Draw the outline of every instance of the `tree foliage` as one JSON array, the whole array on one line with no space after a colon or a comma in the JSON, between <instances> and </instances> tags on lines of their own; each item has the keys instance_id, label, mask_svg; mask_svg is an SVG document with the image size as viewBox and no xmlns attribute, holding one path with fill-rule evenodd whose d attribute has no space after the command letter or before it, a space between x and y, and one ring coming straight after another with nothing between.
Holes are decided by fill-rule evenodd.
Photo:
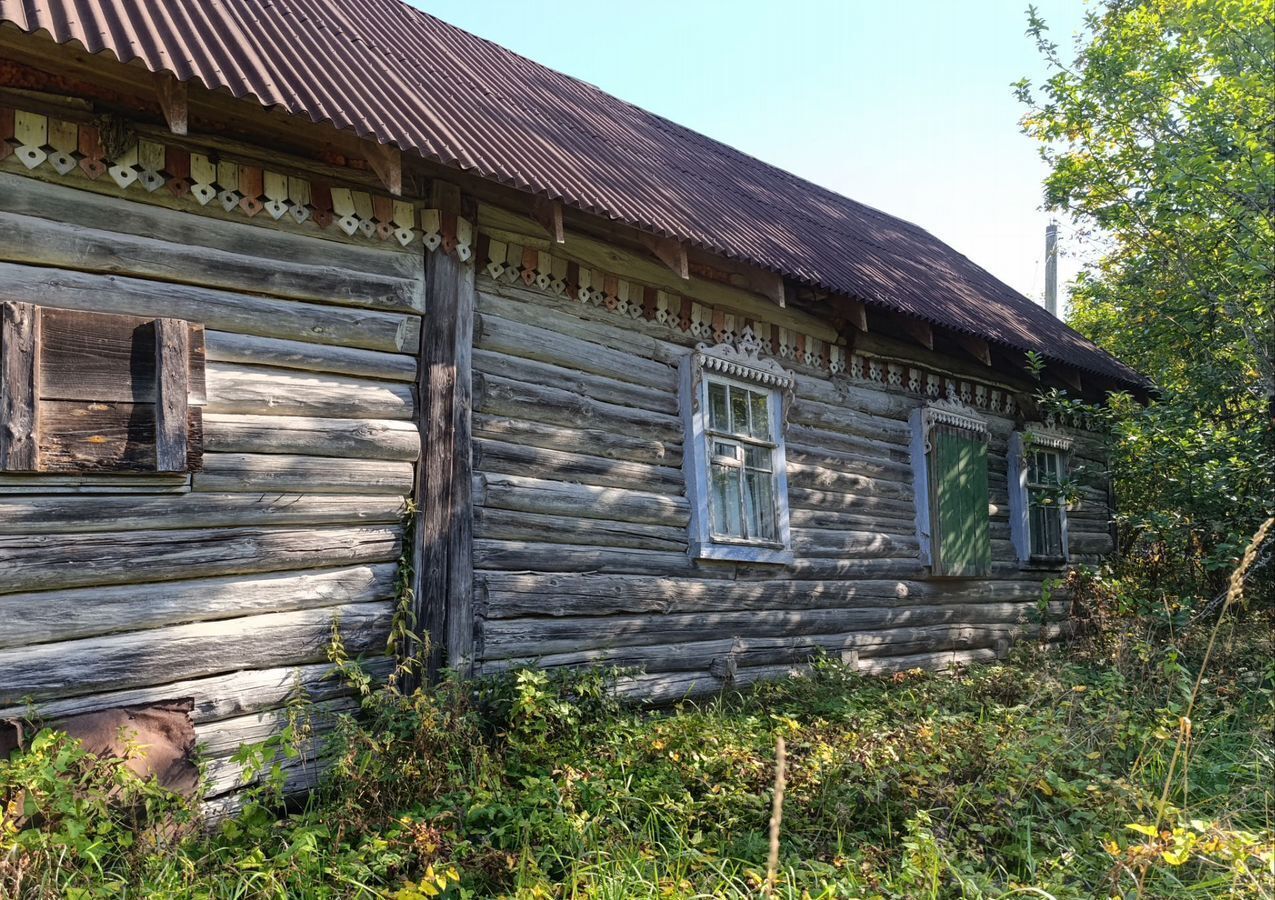
<instances>
[{"instance_id":1,"label":"tree foliage","mask_svg":"<svg viewBox=\"0 0 1275 900\"><path fill-rule=\"evenodd\" d=\"M1049 76L1038 86L1024 81L1015 86L1028 111L1021 122L1026 133L1039 140L1051 171L1045 183L1046 206L1071 215L1093 235L1102 252L1073 285L1071 325L1155 381L1160 395L1151 406L1116 401L1113 407L1118 442L1113 463L1126 532L1136 545L1194 559L1205 572L1223 570L1275 497L1275 448L1271 440L1275 398L1272 326L1272 280L1275 261L1275 0L1108 0L1089 14L1070 61L1051 40L1045 22L1030 8L1028 29L1048 65Z\"/></svg>"}]
</instances>

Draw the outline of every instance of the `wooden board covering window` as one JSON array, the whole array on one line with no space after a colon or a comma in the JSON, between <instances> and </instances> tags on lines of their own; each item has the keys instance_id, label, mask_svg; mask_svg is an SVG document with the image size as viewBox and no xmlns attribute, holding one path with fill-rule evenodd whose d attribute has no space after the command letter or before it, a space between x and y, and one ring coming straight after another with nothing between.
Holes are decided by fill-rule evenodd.
<instances>
[{"instance_id":1,"label":"wooden board covering window","mask_svg":"<svg viewBox=\"0 0 1275 900\"><path fill-rule=\"evenodd\" d=\"M990 553L987 448L985 436L962 428L934 425L930 432L931 455L930 466L933 571L935 575L964 576L985 575L990 571Z\"/></svg>"},{"instance_id":2,"label":"wooden board covering window","mask_svg":"<svg viewBox=\"0 0 1275 900\"><path fill-rule=\"evenodd\" d=\"M199 469L202 443L201 405L205 402L203 328L177 319L157 319L56 309L16 302L0 303L0 471L62 473L153 472L185 472Z\"/></svg>"}]
</instances>

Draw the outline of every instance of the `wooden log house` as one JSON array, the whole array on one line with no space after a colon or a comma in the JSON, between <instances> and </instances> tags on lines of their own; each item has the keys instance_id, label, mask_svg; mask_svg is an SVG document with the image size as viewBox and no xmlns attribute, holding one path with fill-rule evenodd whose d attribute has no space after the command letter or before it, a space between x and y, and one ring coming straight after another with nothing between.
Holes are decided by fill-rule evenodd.
<instances>
[{"instance_id":1,"label":"wooden log house","mask_svg":"<svg viewBox=\"0 0 1275 900\"><path fill-rule=\"evenodd\" d=\"M869 674L994 659L1019 637L1063 638L1067 596L1042 585L1113 550L1103 439L1071 423L1042 421L1032 396L1044 386L1096 401L1113 389L1145 391L1143 379L921 229L818 188L390 0L224 0L220 4L0 0L0 720L21 717L32 703L49 718L190 697L214 803L232 804L240 776L229 755L278 728L298 687L326 712L354 707L325 660L332 626L381 673L392 616L407 587L439 662L479 676L522 665L631 667L621 689L653 701L700 695L782 674L825 652ZM1046 361L1039 382L1027 373L1028 350Z\"/></svg>"}]
</instances>

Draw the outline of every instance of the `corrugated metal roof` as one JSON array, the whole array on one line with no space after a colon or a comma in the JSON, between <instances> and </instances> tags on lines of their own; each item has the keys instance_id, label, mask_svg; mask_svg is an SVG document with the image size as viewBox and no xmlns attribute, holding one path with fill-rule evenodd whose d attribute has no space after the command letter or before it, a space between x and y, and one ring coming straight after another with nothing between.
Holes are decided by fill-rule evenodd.
<instances>
[{"instance_id":1,"label":"corrugated metal roof","mask_svg":"<svg viewBox=\"0 0 1275 900\"><path fill-rule=\"evenodd\" d=\"M792 279L1022 350L1028 350L1121 381L1145 384L1143 378L925 230L812 184L394 0L0 0L0 21L130 62L273 106L532 192L784 274Z\"/></svg>"}]
</instances>

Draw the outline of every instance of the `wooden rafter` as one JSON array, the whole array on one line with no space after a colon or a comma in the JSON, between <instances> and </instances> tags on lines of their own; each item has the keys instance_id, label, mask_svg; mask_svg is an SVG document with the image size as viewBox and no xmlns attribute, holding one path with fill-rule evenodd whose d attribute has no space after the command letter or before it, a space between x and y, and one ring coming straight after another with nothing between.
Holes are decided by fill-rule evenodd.
<instances>
[{"instance_id":1,"label":"wooden rafter","mask_svg":"<svg viewBox=\"0 0 1275 900\"><path fill-rule=\"evenodd\" d=\"M563 244L565 240L562 205L560 201L538 197L533 204L532 213L533 217L546 232L554 243Z\"/></svg>"},{"instance_id":2,"label":"wooden rafter","mask_svg":"<svg viewBox=\"0 0 1275 900\"><path fill-rule=\"evenodd\" d=\"M901 317L899 321L905 331L915 340L927 349L934 350L933 328L929 323L919 320L906 317Z\"/></svg>"},{"instance_id":3,"label":"wooden rafter","mask_svg":"<svg viewBox=\"0 0 1275 900\"><path fill-rule=\"evenodd\" d=\"M957 333L955 337L958 344L970 355L986 366L992 366L990 347L986 340L974 336Z\"/></svg>"},{"instance_id":4,"label":"wooden rafter","mask_svg":"<svg viewBox=\"0 0 1275 900\"><path fill-rule=\"evenodd\" d=\"M848 298L838 299L838 306L844 308L848 320L859 332L868 333L868 324L866 307L862 302Z\"/></svg>"},{"instance_id":5,"label":"wooden rafter","mask_svg":"<svg viewBox=\"0 0 1275 900\"><path fill-rule=\"evenodd\" d=\"M641 238L643 245L681 279L689 279L689 263L685 246L672 239L643 234Z\"/></svg>"},{"instance_id":6,"label":"wooden rafter","mask_svg":"<svg viewBox=\"0 0 1275 900\"><path fill-rule=\"evenodd\" d=\"M362 149L369 165L389 192L395 196L402 196L402 153L398 148L362 139Z\"/></svg>"},{"instance_id":7,"label":"wooden rafter","mask_svg":"<svg viewBox=\"0 0 1275 900\"><path fill-rule=\"evenodd\" d=\"M184 135L188 133L189 118L187 85L179 81L171 73L159 72L153 75L160 108L172 134Z\"/></svg>"}]
</instances>

